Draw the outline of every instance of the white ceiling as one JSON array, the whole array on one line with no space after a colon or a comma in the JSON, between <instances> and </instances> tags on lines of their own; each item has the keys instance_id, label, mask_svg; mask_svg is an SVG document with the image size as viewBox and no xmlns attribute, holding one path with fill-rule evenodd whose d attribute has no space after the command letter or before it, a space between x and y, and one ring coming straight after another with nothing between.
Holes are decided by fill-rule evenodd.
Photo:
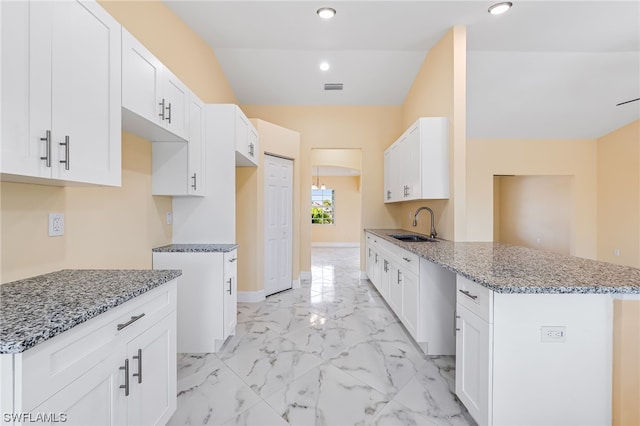
<instances>
[{"instance_id":1,"label":"white ceiling","mask_svg":"<svg viewBox=\"0 0 640 426\"><path fill-rule=\"evenodd\" d=\"M640 1L513 1L514 6L506 15L492 16L486 12L492 1L379 1L373 0L320 2L312 0L288 1L205 1L163 0L171 9L212 46L238 99L241 104L334 105L401 105L429 49L454 25L465 25L467 29L467 136L473 138L595 138L640 118L640 101L617 107L616 103L640 97ZM318 18L315 11L324 5L337 9L336 17L328 22ZM324 92L323 83L344 83L344 91ZM331 69L324 73L317 67L323 59L331 63Z\"/></svg>"}]
</instances>

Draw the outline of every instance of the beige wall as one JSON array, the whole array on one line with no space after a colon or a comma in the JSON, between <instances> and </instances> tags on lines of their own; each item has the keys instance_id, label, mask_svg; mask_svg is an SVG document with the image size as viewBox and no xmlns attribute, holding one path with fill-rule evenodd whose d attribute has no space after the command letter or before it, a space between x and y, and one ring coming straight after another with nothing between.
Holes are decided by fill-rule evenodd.
<instances>
[{"instance_id":1,"label":"beige wall","mask_svg":"<svg viewBox=\"0 0 640 426\"><path fill-rule=\"evenodd\" d=\"M598 182L597 186L598 200L598 221L597 225L598 259L629 266L640 267L640 120L628 125L598 139L597 144L597 151L598 159L597 164ZM614 249L619 249L620 256L614 255Z\"/></svg>"},{"instance_id":2,"label":"beige wall","mask_svg":"<svg viewBox=\"0 0 640 426\"><path fill-rule=\"evenodd\" d=\"M312 149L311 154L311 163L314 167L313 171L315 174L315 166L334 166L352 169L360 171L362 168L362 157L360 149Z\"/></svg>"},{"instance_id":3,"label":"beige wall","mask_svg":"<svg viewBox=\"0 0 640 426\"><path fill-rule=\"evenodd\" d=\"M499 200L497 207L498 222L494 221L494 228L498 229L496 241L555 252L560 254L569 255L571 242L574 238L573 233L574 228L573 221L575 217L573 210L573 178L568 176L503 176L495 177L494 198Z\"/></svg>"},{"instance_id":4,"label":"beige wall","mask_svg":"<svg viewBox=\"0 0 640 426\"><path fill-rule=\"evenodd\" d=\"M429 217L419 218L417 228L412 228L413 213L421 206L429 206L434 210L436 228L440 237L454 241L462 241L466 239L465 223L466 182L466 29L462 27L453 27L428 53L410 90L402 106L402 128L396 138L419 117L438 116L449 117L450 127L450 200L434 200L397 203L395 210L395 218L401 228L428 234L430 229Z\"/></svg>"},{"instance_id":5,"label":"beige wall","mask_svg":"<svg viewBox=\"0 0 640 426\"><path fill-rule=\"evenodd\" d=\"M66 236L54 237L48 237L48 212L65 212L66 189L62 187L22 184L2 182L0 186L1 195L0 237L2 244L0 275L1 282L4 283L27 277L62 269L66 266ZM66 223L67 229L72 223Z\"/></svg>"},{"instance_id":6,"label":"beige wall","mask_svg":"<svg viewBox=\"0 0 640 426\"><path fill-rule=\"evenodd\" d=\"M576 256L596 259L597 199L596 189L597 185L597 150L596 141L591 139L577 140L504 140L470 139L467 144L467 182L466 229L468 241L492 241L494 236L493 227L493 202L494 175L554 175L573 176L573 222L575 227L574 238L571 244L571 254Z\"/></svg>"},{"instance_id":7,"label":"beige wall","mask_svg":"<svg viewBox=\"0 0 640 426\"><path fill-rule=\"evenodd\" d=\"M362 209L361 226L367 228L397 227L390 207L383 204L383 151L400 134L401 108L392 106L281 106L243 105L242 109L249 117L261 119L300 132L300 175L308 177L312 175L310 157L312 148L335 148L362 149L362 205L368 208ZM309 220L301 220L300 265L302 272L311 272L311 225ZM305 186L301 191L302 208L306 209L308 205L309 188ZM361 233L361 269L364 270L364 240L364 233Z\"/></svg>"},{"instance_id":8,"label":"beige wall","mask_svg":"<svg viewBox=\"0 0 640 426\"><path fill-rule=\"evenodd\" d=\"M152 197L150 191L151 169L151 143L123 132L123 171L122 188L95 187L67 188L4 182L0 184L1 258L0 279L2 283L69 267L122 268L151 268L151 247L171 242L171 229L165 225L165 212L171 210L171 199L167 197ZM205 102L237 102L232 90L212 50L160 1L100 1L101 5L121 23ZM48 212L65 212L65 237L47 237Z\"/></svg>"},{"instance_id":9,"label":"beige wall","mask_svg":"<svg viewBox=\"0 0 640 426\"><path fill-rule=\"evenodd\" d=\"M335 224L328 225L316 224L311 224L312 232L311 243L360 243L362 229L360 222L362 213L361 208L360 176L320 176L320 183L325 185L329 189L334 189L335 211ZM311 214L307 214L308 219Z\"/></svg>"},{"instance_id":10,"label":"beige wall","mask_svg":"<svg viewBox=\"0 0 640 426\"><path fill-rule=\"evenodd\" d=\"M293 213L292 217L293 233L292 237L293 241L292 277L296 281L300 274L301 262L300 237L302 217L301 210L302 203L301 198L302 194L308 194L308 188L306 179L301 179L300 142L300 134L296 132L265 121L252 119L252 122L258 131L260 139L259 167L236 167L236 233L237 241L240 246L238 250L238 291L250 292L264 290L264 165L265 153L277 155L293 160ZM304 208L305 214L309 209Z\"/></svg>"}]
</instances>

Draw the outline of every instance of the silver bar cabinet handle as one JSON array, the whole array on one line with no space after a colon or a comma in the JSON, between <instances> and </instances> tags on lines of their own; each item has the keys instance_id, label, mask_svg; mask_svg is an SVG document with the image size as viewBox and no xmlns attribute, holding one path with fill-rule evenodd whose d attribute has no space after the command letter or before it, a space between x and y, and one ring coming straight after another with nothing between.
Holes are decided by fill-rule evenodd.
<instances>
[{"instance_id":1,"label":"silver bar cabinet handle","mask_svg":"<svg viewBox=\"0 0 640 426\"><path fill-rule=\"evenodd\" d=\"M46 135L44 138L40 138L41 141L45 141L45 148L46 152L44 157L40 157L41 160L45 160L46 162L46 167L51 167L51 130L46 130Z\"/></svg>"},{"instance_id":2,"label":"silver bar cabinet handle","mask_svg":"<svg viewBox=\"0 0 640 426\"><path fill-rule=\"evenodd\" d=\"M119 388L125 389L125 396L129 396L129 360L125 358L125 365L119 368L120 370L124 370L125 374L125 383L124 385L120 385Z\"/></svg>"},{"instance_id":3,"label":"silver bar cabinet handle","mask_svg":"<svg viewBox=\"0 0 640 426\"><path fill-rule=\"evenodd\" d=\"M197 188L197 183L196 174L195 172L191 178L193 179L193 184L191 185L194 190L198 189Z\"/></svg>"},{"instance_id":4,"label":"silver bar cabinet handle","mask_svg":"<svg viewBox=\"0 0 640 426\"><path fill-rule=\"evenodd\" d=\"M252 156L254 156L254 145L255 144L251 143L249 145L249 154Z\"/></svg>"},{"instance_id":5,"label":"silver bar cabinet handle","mask_svg":"<svg viewBox=\"0 0 640 426\"><path fill-rule=\"evenodd\" d=\"M138 372L132 374L133 377L137 377L138 379L138 383L141 384L142 382L142 349L138 349L137 355L132 357L134 358L132 359L137 360L138 366Z\"/></svg>"},{"instance_id":6,"label":"silver bar cabinet handle","mask_svg":"<svg viewBox=\"0 0 640 426\"><path fill-rule=\"evenodd\" d=\"M161 112L158 114L164 122L165 118L165 100L163 97L162 100L158 105L161 106Z\"/></svg>"},{"instance_id":7,"label":"silver bar cabinet handle","mask_svg":"<svg viewBox=\"0 0 640 426\"><path fill-rule=\"evenodd\" d=\"M70 158L69 160L70 154L70 138L67 134L67 136L65 136L65 142L63 143L59 143L60 146L65 146L65 153L64 160L63 160L58 161L63 164L65 164L65 170L69 170L70 168Z\"/></svg>"},{"instance_id":8,"label":"silver bar cabinet handle","mask_svg":"<svg viewBox=\"0 0 640 426\"><path fill-rule=\"evenodd\" d=\"M167 118L166 118L169 124L171 124L171 105L170 101L167 108L166 106L166 109L168 113Z\"/></svg>"},{"instance_id":9,"label":"silver bar cabinet handle","mask_svg":"<svg viewBox=\"0 0 640 426\"><path fill-rule=\"evenodd\" d=\"M130 320L125 323L123 323L117 324L117 330L119 331L125 328L146 315L143 313L137 316L131 316Z\"/></svg>"},{"instance_id":10,"label":"silver bar cabinet handle","mask_svg":"<svg viewBox=\"0 0 640 426\"><path fill-rule=\"evenodd\" d=\"M470 298L474 300L478 298L478 296L474 295L473 295L468 291L460 289L459 291L463 294Z\"/></svg>"},{"instance_id":11,"label":"silver bar cabinet handle","mask_svg":"<svg viewBox=\"0 0 640 426\"><path fill-rule=\"evenodd\" d=\"M237 259L237 257L235 257L231 259L230 258L229 262L232 263L236 261Z\"/></svg>"},{"instance_id":12,"label":"silver bar cabinet handle","mask_svg":"<svg viewBox=\"0 0 640 426\"><path fill-rule=\"evenodd\" d=\"M232 278L231 278L227 281L229 285L229 289L227 290L229 294L232 294Z\"/></svg>"},{"instance_id":13,"label":"silver bar cabinet handle","mask_svg":"<svg viewBox=\"0 0 640 426\"><path fill-rule=\"evenodd\" d=\"M404 257L403 256L403 260L405 260L407 262L411 262L411 259Z\"/></svg>"},{"instance_id":14,"label":"silver bar cabinet handle","mask_svg":"<svg viewBox=\"0 0 640 426\"><path fill-rule=\"evenodd\" d=\"M388 201L391 197L391 191L389 190L387 190L387 199Z\"/></svg>"}]
</instances>

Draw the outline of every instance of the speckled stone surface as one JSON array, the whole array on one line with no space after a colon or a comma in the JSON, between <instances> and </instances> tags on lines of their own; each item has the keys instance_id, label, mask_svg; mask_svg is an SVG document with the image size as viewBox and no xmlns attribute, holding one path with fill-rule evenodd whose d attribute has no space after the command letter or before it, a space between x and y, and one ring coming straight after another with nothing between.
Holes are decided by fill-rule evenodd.
<instances>
[{"instance_id":1,"label":"speckled stone surface","mask_svg":"<svg viewBox=\"0 0 640 426\"><path fill-rule=\"evenodd\" d=\"M180 270L63 270L51 273L0 285L0 353L20 353L98 315L150 290L168 282L181 275Z\"/></svg>"},{"instance_id":2,"label":"speckled stone surface","mask_svg":"<svg viewBox=\"0 0 640 426\"><path fill-rule=\"evenodd\" d=\"M594 294L640 294L640 269L571 256L566 256L536 249L490 242L453 242L442 240L438 242L402 242L393 238L390 234L415 234L412 232L399 229L367 229L365 230L392 243L499 293L571 293Z\"/></svg>"},{"instance_id":3,"label":"speckled stone surface","mask_svg":"<svg viewBox=\"0 0 640 426\"><path fill-rule=\"evenodd\" d=\"M225 252L229 252L235 249L240 246L237 244L172 244L164 246L155 248L151 251L156 252Z\"/></svg>"}]
</instances>

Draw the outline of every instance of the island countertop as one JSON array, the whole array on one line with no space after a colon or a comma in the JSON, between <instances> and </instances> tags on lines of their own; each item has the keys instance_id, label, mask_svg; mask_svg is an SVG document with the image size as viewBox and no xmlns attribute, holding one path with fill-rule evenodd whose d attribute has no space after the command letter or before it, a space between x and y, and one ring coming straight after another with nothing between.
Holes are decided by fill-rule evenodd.
<instances>
[{"instance_id":1,"label":"island countertop","mask_svg":"<svg viewBox=\"0 0 640 426\"><path fill-rule=\"evenodd\" d=\"M640 294L640 269L605 262L570 256L524 247L492 242L453 242L442 240L435 242L402 242L390 236L394 234L417 234L403 229L364 229L368 232L499 293L569 293L592 294Z\"/></svg>"},{"instance_id":2,"label":"island countertop","mask_svg":"<svg viewBox=\"0 0 640 426\"><path fill-rule=\"evenodd\" d=\"M0 285L0 354L19 353L24 351L134 298L172 280L181 275L180 270L63 270Z\"/></svg>"},{"instance_id":3,"label":"island countertop","mask_svg":"<svg viewBox=\"0 0 640 426\"><path fill-rule=\"evenodd\" d=\"M162 252L192 253L204 253L225 252L229 252L239 247L239 244L171 244L166 246L158 247L151 250L155 253Z\"/></svg>"}]
</instances>

